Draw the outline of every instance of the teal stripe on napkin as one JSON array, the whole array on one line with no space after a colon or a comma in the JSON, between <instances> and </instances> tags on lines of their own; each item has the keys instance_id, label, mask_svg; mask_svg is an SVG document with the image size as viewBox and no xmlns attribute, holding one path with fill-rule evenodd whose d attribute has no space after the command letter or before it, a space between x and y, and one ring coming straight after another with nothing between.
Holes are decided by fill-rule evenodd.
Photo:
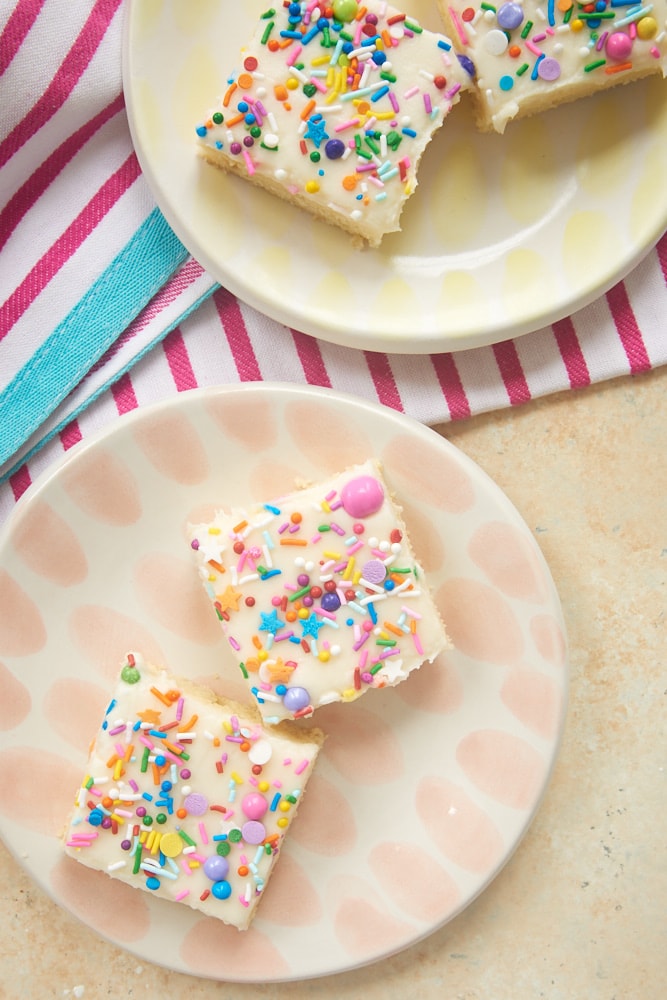
<instances>
[{"instance_id":1,"label":"teal stripe on napkin","mask_svg":"<svg viewBox=\"0 0 667 1000\"><path fill-rule=\"evenodd\" d=\"M0 397L0 466L10 457L54 410L126 328L188 256L188 252L172 231L160 211L156 207L99 278L17 374Z\"/></svg>"},{"instance_id":2,"label":"teal stripe on napkin","mask_svg":"<svg viewBox=\"0 0 667 1000\"><path fill-rule=\"evenodd\" d=\"M174 329L179 326L207 300L220 286L215 282L207 289L178 316L172 320L170 324L163 328L150 343L145 344L142 350L127 364L119 370L114 372L113 376L100 385L94 393L60 420L15 461L12 466L0 472L0 486L4 483L69 424L79 417L84 411L166 337Z\"/></svg>"}]
</instances>

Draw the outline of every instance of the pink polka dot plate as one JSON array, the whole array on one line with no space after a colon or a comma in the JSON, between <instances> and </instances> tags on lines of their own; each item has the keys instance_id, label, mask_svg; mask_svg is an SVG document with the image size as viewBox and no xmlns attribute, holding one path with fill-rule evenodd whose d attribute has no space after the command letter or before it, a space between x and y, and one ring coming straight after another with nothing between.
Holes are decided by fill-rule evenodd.
<instances>
[{"instance_id":1,"label":"pink polka dot plate","mask_svg":"<svg viewBox=\"0 0 667 1000\"><path fill-rule=\"evenodd\" d=\"M274 384L248 384L192 392L124 417L112 429L74 449L26 494L0 536L0 763L0 833L22 866L58 903L108 939L148 961L194 975L240 982L295 980L348 970L411 946L460 913L492 880L513 852L538 808L558 750L567 698L566 640L560 604L548 569L530 531L504 494L475 464L435 432L393 411L330 390ZM245 690L193 566L183 527L217 505L262 500L291 490L297 478L321 479L373 455L382 461L387 481L404 509L408 528L456 647L394 689L372 692L352 705L330 705L317 713L328 739L252 928L244 933L86 869L63 856L59 836L80 781L89 741L99 725L119 664L128 648L237 699Z\"/></svg>"}]
</instances>

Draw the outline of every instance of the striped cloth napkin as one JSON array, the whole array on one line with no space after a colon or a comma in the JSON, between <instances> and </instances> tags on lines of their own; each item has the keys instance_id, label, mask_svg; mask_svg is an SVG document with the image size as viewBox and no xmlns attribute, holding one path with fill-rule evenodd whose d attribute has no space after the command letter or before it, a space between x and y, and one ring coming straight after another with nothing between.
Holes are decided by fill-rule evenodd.
<instances>
[{"instance_id":1,"label":"striped cloth napkin","mask_svg":"<svg viewBox=\"0 0 667 1000\"><path fill-rule=\"evenodd\" d=\"M614 377L642 373L667 361L667 234L625 280L584 310L549 327L491 347L427 356L390 355L334 346L273 322L220 288L179 242L157 209L133 151L124 106L121 79L123 0L13 0L0 8L0 522L33 480L74 444L129 411L198 386L260 380L322 385L377 401L428 424L457 420Z\"/></svg>"}]
</instances>

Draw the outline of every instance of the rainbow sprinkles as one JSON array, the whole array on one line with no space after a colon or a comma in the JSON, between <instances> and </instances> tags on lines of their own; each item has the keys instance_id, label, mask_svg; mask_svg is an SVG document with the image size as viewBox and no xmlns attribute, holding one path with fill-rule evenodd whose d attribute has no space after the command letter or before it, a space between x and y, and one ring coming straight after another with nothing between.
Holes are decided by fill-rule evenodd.
<instances>
[{"instance_id":1,"label":"rainbow sprinkles","mask_svg":"<svg viewBox=\"0 0 667 1000\"><path fill-rule=\"evenodd\" d=\"M266 723L308 717L320 707L333 702L352 702L372 690L397 685L425 661L432 661L451 644L420 565L413 552L398 505L394 504L377 463L369 461L330 478L271 502L229 512L219 511L210 521L189 527L191 543L206 593L224 631L253 698Z\"/></svg>"},{"instance_id":2,"label":"rainbow sprinkles","mask_svg":"<svg viewBox=\"0 0 667 1000\"><path fill-rule=\"evenodd\" d=\"M89 753L86 769L65 834L65 853L84 865L161 898L190 907L243 930L250 925L302 797L323 739L318 730L298 730L291 724L265 731L253 710L214 697L210 692L146 664L138 654L128 654L111 700Z\"/></svg>"},{"instance_id":3,"label":"rainbow sprinkles","mask_svg":"<svg viewBox=\"0 0 667 1000\"><path fill-rule=\"evenodd\" d=\"M655 74L667 75L667 0L653 0L643 3L632 0L595 0L583 3L578 0L506 0L497 4L481 0L470 3L465 0L439 0L443 18L460 53L470 58L476 70L476 85L473 96L480 128L502 132L509 121Z\"/></svg>"},{"instance_id":4,"label":"rainbow sprinkles","mask_svg":"<svg viewBox=\"0 0 667 1000\"><path fill-rule=\"evenodd\" d=\"M314 0L303 0L268 9L260 17L255 34L242 53L240 67L229 76L224 94L196 128L199 153L210 163L237 174L377 247L385 234L398 230L402 209L417 185L417 171L423 152L470 80L447 37L423 29L414 18L378 0L334 0L330 5Z\"/></svg>"}]
</instances>

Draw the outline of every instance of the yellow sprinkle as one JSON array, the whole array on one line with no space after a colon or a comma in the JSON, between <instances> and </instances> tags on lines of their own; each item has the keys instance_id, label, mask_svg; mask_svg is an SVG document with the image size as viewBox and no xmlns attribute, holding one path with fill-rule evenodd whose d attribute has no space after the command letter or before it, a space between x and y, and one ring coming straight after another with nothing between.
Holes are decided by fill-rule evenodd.
<instances>
[{"instance_id":1,"label":"yellow sprinkle","mask_svg":"<svg viewBox=\"0 0 667 1000\"><path fill-rule=\"evenodd\" d=\"M221 529L217 527L213 526L209 526L208 531L209 535L220 535L221 533Z\"/></svg>"},{"instance_id":2,"label":"yellow sprinkle","mask_svg":"<svg viewBox=\"0 0 667 1000\"><path fill-rule=\"evenodd\" d=\"M311 59L311 66L316 67L330 63L330 58L328 55L324 55Z\"/></svg>"},{"instance_id":3,"label":"yellow sprinkle","mask_svg":"<svg viewBox=\"0 0 667 1000\"><path fill-rule=\"evenodd\" d=\"M115 781L119 781L123 773L123 760L119 759L116 763L114 767L113 776Z\"/></svg>"},{"instance_id":4,"label":"yellow sprinkle","mask_svg":"<svg viewBox=\"0 0 667 1000\"><path fill-rule=\"evenodd\" d=\"M232 780L237 784L241 784L243 783L243 779L236 772L232 772L231 775Z\"/></svg>"},{"instance_id":5,"label":"yellow sprinkle","mask_svg":"<svg viewBox=\"0 0 667 1000\"><path fill-rule=\"evenodd\" d=\"M174 858L180 855L183 849L183 841L177 833L171 832L162 835L160 842L160 851L167 857Z\"/></svg>"},{"instance_id":6,"label":"yellow sprinkle","mask_svg":"<svg viewBox=\"0 0 667 1000\"><path fill-rule=\"evenodd\" d=\"M291 806L290 802L283 799L279 804L278 808L283 812L287 812L290 810Z\"/></svg>"},{"instance_id":7,"label":"yellow sprinkle","mask_svg":"<svg viewBox=\"0 0 667 1000\"><path fill-rule=\"evenodd\" d=\"M155 831L154 841L150 849L152 854L156 855L161 848L162 837L160 831Z\"/></svg>"},{"instance_id":8,"label":"yellow sprinkle","mask_svg":"<svg viewBox=\"0 0 667 1000\"><path fill-rule=\"evenodd\" d=\"M289 823L289 819L286 817L281 817L281 818L277 820L276 825L281 828L283 828L287 827Z\"/></svg>"},{"instance_id":9,"label":"yellow sprinkle","mask_svg":"<svg viewBox=\"0 0 667 1000\"><path fill-rule=\"evenodd\" d=\"M349 557L347 565L342 575L342 579L347 580L351 578L355 563L355 557Z\"/></svg>"},{"instance_id":10,"label":"yellow sprinkle","mask_svg":"<svg viewBox=\"0 0 667 1000\"><path fill-rule=\"evenodd\" d=\"M337 561L341 561L341 554L337 552L325 551L323 554L324 557Z\"/></svg>"},{"instance_id":11,"label":"yellow sprinkle","mask_svg":"<svg viewBox=\"0 0 667 1000\"><path fill-rule=\"evenodd\" d=\"M344 701L351 701L358 697L359 693L353 688L349 689L346 689L341 692L343 702Z\"/></svg>"},{"instance_id":12,"label":"yellow sprinkle","mask_svg":"<svg viewBox=\"0 0 667 1000\"><path fill-rule=\"evenodd\" d=\"M259 783L257 787L260 792L265 792L269 790L270 786L270 785L267 781L263 781Z\"/></svg>"}]
</instances>

